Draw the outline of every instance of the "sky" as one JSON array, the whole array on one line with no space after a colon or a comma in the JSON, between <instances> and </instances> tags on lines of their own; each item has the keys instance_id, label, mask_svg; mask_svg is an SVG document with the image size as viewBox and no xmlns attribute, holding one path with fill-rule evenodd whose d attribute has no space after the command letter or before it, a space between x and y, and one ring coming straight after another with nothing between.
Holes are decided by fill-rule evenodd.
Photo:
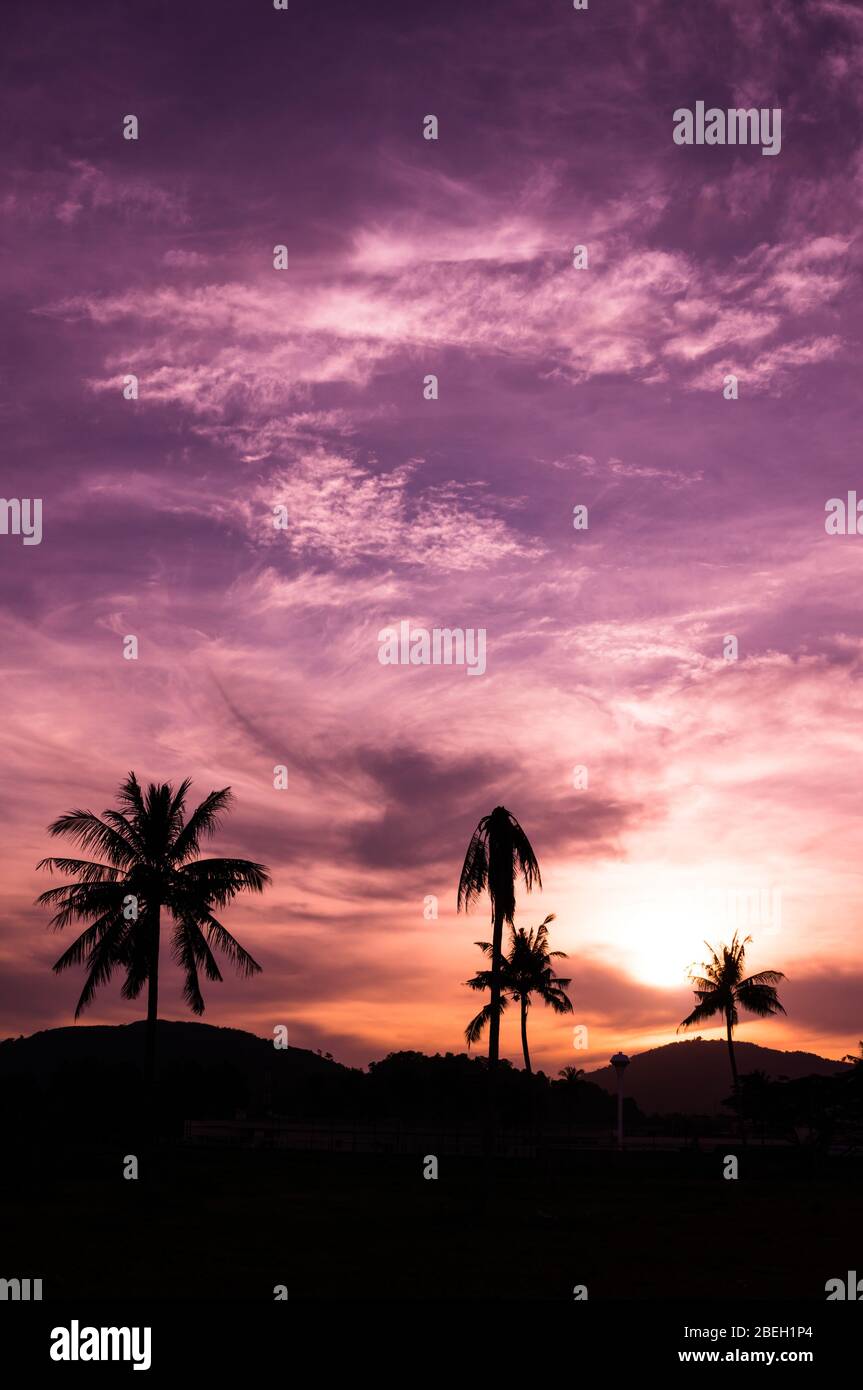
<instances>
[{"instance_id":1,"label":"sky","mask_svg":"<svg viewBox=\"0 0 863 1390\"><path fill-rule=\"evenodd\" d=\"M209 985L204 1022L272 1033L358 1066L397 1050L458 1051L478 998L465 988L489 929L487 905L457 915L455 887L478 818L504 803L524 826L541 864L543 892L519 893L515 925L533 926L548 914L575 1010L569 1019L534 1005L530 1026L534 1063L551 1072L670 1042L693 1001L687 971L738 925L752 936L748 965L785 971L786 1019L740 1022L741 1039L841 1058L861 1037L863 625L858 598L863 538L826 533L825 504L859 487L863 8L840 0L588 0L502 0L492 6L295 0L282 12L260 0L38 6L9 0L1 113L9 158L1 189L3 497L42 500L42 542L1 534L0 1034L70 1024L82 978L49 970L65 946L33 899L51 883L34 865L56 848L45 827L73 805L103 811L131 768L142 781L193 778L193 797L230 784L237 800L213 850L266 862L274 880L264 896L237 900L222 920L264 966L258 977ZM781 147L675 144L673 113L705 105L781 110ZM380 632L400 625L485 630L486 667L380 664ZM132 1022L142 1005L121 1001L118 982L101 993L84 1022ZM161 986L162 1016L185 1017L176 971ZM502 1026L503 1055L521 1061L515 1013Z\"/></svg>"}]
</instances>

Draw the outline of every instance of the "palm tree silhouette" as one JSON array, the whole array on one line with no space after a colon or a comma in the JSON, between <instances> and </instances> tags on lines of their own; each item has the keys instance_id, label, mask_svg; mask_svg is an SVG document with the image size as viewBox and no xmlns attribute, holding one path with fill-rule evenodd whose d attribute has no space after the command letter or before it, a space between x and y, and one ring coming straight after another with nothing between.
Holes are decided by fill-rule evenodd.
<instances>
[{"instance_id":1,"label":"palm tree silhouette","mask_svg":"<svg viewBox=\"0 0 863 1390\"><path fill-rule=\"evenodd\" d=\"M57 931L74 921L90 923L52 967L56 973L84 963L88 972L75 1012L76 1020L91 1003L99 986L108 982L118 967L126 972L122 997L135 1000L147 984L146 1078L151 1091L154 1084L161 924L162 909L173 917L172 954L185 974L184 997L195 1015L205 1012L198 971L214 982L223 979L211 949L216 946L244 977L260 971L261 967L212 914L244 890L260 893L270 880L264 865L241 859L199 858L201 840L212 835L233 800L230 788L212 792L186 817L185 801L191 783L188 778L178 786L149 784L145 796L133 772L119 788L119 808L104 811L101 818L87 810L75 810L58 818L48 827L52 836L69 836L85 852L94 852L105 862L50 856L36 865L53 873L55 869L78 880L43 892L36 902L58 908L50 924Z\"/></svg>"},{"instance_id":2,"label":"palm tree silhouette","mask_svg":"<svg viewBox=\"0 0 863 1390\"><path fill-rule=\"evenodd\" d=\"M501 981L501 1010L505 1009L509 998L519 1003L522 1045L526 1072L532 1073L527 1036L527 1018L532 995L536 993L544 1003L560 1014L572 1012L572 1004L564 990L571 980L554 975L550 962L554 958L566 958L566 952L548 950L548 924L556 918L550 913L536 929L512 929L510 951L502 962ZM479 1041L491 1015L490 1002L473 1018L464 1033L469 1046ZM466 983L475 990L488 991L491 986L490 971L481 971ZM491 943L477 942L487 956L491 956Z\"/></svg>"},{"instance_id":3,"label":"palm tree silhouette","mask_svg":"<svg viewBox=\"0 0 863 1390\"><path fill-rule=\"evenodd\" d=\"M745 949L752 939L749 935L741 941L736 930L730 946L721 945L721 956L705 941L712 958L701 966L705 977L690 974L690 981L695 987L695 996L699 1001L693 1011L680 1024L678 1030L702 1023L720 1013L726 1021L727 1042L735 1095L738 1090L738 1075L733 1043L733 1030L739 1020L739 1007L761 1018L786 1012L778 998L775 986L785 978L784 973L769 970L744 978Z\"/></svg>"},{"instance_id":4,"label":"palm tree silhouette","mask_svg":"<svg viewBox=\"0 0 863 1390\"><path fill-rule=\"evenodd\" d=\"M585 1076L584 1069L574 1067L570 1065L561 1068L558 1074L561 1080L569 1084L573 1084L581 1080Z\"/></svg>"},{"instance_id":5,"label":"palm tree silhouette","mask_svg":"<svg viewBox=\"0 0 863 1390\"><path fill-rule=\"evenodd\" d=\"M499 806L479 821L468 846L458 885L457 910L469 909L485 890L489 895L493 928L491 948L489 1039L488 1055L490 1090L493 1096L499 1058L499 1040L501 1001L502 938L504 921L512 926L515 910L515 880L521 874L528 892L536 884L542 886L538 861L525 833L514 816L504 806Z\"/></svg>"}]
</instances>

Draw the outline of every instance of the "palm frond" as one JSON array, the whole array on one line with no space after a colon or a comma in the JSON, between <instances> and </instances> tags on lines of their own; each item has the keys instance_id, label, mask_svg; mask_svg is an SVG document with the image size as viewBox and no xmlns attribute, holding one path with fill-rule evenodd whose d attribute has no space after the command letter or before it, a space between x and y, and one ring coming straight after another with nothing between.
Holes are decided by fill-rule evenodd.
<instances>
[{"instance_id":1,"label":"palm frond","mask_svg":"<svg viewBox=\"0 0 863 1390\"><path fill-rule=\"evenodd\" d=\"M83 850L96 850L115 867L122 868L128 867L136 859L137 853L135 846L130 843L113 828L91 812L79 809L57 818L48 828L50 835L57 837L65 834L77 841Z\"/></svg>"},{"instance_id":2,"label":"palm frond","mask_svg":"<svg viewBox=\"0 0 863 1390\"><path fill-rule=\"evenodd\" d=\"M131 812L133 820L143 818L145 814L145 806L141 789L134 772L130 772L125 782L121 784L118 793L118 799L121 805Z\"/></svg>"},{"instance_id":3,"label":"palm frond","mask_svg":"<svg viewBox=\"0 0 863 1390\"><path fill-rule=\"evenodd\" d=\"M118 922L117 914L111 911L86 928L72 943L53 965L52 970L56 973L60 973L74 965L82 964L90 955L106 932Z\"/></svg>"},{"instance_id":4,"label":"palm frond","mask_svg":"<svg viewBox=\"0 0 863 1390\"><path fill-rule=\"evenodd\" d=\"M48 923L53 930L61 930L74 921L84 921L98 917L108 909L120 907L126 890L125 882L103 881L58 886L43 893L36 900L38 905L58 906L58 910Z\"/></svg>"},{"instance_id":5,"label":"palm frond","mask_svg":"<svg viewBox=\"0 0 863 1390\"><path fill-rule=\"evenodd\" d=\"M206 934L208 941L216 946L225 956L240 975L246 977L262 971L262 967L236 940L211 913L207 912L201 916L201 925Z\"/></svg>"},{"instance_id":6,"label":"palm frond","mask_svg":"<svg viewBox=\"0 0 863 1390\"><path fill-rule=\"evenodd\" d=\"M59 856L52 856L39 861L36 866L37 870L45 869L52 874L55 870L70 874L78 874L83 883L98 882L106 880L115 881L122 871L117 867L96 862Z\"/></svg>"},{"instance_id":7,"label":"palm frond","mask_svg":"<svg viewBox=\"0 0 863 1390\"><path fill-rule=\"evenodd\" d=\"M223 907L240 892L245 891L260 893L271 880L265 865L241 859L214 858L195 860L185 864L176 871L175 883L182 891L187 889L219 907Z\"/></svg>"},{"instance_id":8,"label":"palm frond","mask_svg":"<svg viewBox=\"0 0 863 1390\"><path fill-rule=\"evenodd\" d=\"M787 977L781 972L773 970L766 970L755 974L749 977L745 980L741 981L741 988L745 985L759 985L776 986Z\"/></svg>"},{"instance_id":9,"label":"palm frond","mask_svg":"<svg viewBox=\"0 0 863 1390\"><path fill-rule=\"evenodd\" d=\"M470 1022L465 1031L465 1038L469 1048L481 1040L482 1035L493 1014L491 1003L487 1003ZM500 1015L506 1010L508 1001L502 994L500 1002Z\"/></svg>"},{"instance_id":10,"label":"palm frond","mask_svg":"<svg viewBox=\"0 0 863 1390\"><path fill-rule=\"evenodd\" d=\"M210 837L216 830L223 816L233 802L233 794L229 786L220 790L211 792L190 815L186 823L173 840L172 849L172 859L177 864L181 864L191 856L198 853L202 839Z\"/></svg>"},{"instance_id":11,"label":"palm frond","mask_svg":"<svg viewBox=\"0 0 863 1390\"><path fill-rule=\"evenodd\" d=\"M172 946L175 959L185 973L184 999L195 1014L204 1014L205 1004L200 988L198 973L199 965L203 966L207 978L213 981L222 981L222 976L214 957L197 923L188 919L177 923L174 930Z\"/></svg>"},{"instance_id":12,"label":"palm frond","mask_svg":"<svg viewBox=\"0 0 863 1390\"><path fill-rule=\"evenodd\" d=\"M457 910L469 910L488 885L488 857L486 841L486 828L487 818L482 819L473 833L467 849L459 880L457 899Z\"/></svg>"},{"instance_id":13,"label":"palm frond","mask_svg":"<svg viewBox=\"0 0 863 1390\"><path fill-rule=\"evenodd\" d=\"M787 1012L779 1001L775 987L765 984L754 984L748 981L739 985L736 992L736 997L740 1004L749 1012L759 1017L768 1017Z\"/></svg>"},{"instance_id":14,"label":"palm frond","mask_svg":"<svg viewBox=\"0 0 863 1390\"><path fill-rule=\"evenodd\" d=\"M463 983L467 986L478 992L487 992L491 989L492 979L492 971L483 971Z\"/></svg>"},{"instance_id":15,"label":"palm frond","mask_svg":"<svg viewBox=\"0 0 863 1390\"><path fill-rule=\"evenodd\" d=\"M701 1024L723 1012L722 1004L716 992L701 1000L692 1011L678 1026L677 1031Z\"/></svg>"},{"instance_id":16,"label":"palm frond","mask_svg":"<svg viewBox=\"0 0 863 1390\"><path fill-rule=\"evenodd\" d=\"M76 1007L74 1016L76 1021L92 1002L98 988L110 980L116 968L121 964L122 950L122 939L129 925L120 914L108 927L91 949L87 958L87 977Z\"/></svg>"}]
</instances>

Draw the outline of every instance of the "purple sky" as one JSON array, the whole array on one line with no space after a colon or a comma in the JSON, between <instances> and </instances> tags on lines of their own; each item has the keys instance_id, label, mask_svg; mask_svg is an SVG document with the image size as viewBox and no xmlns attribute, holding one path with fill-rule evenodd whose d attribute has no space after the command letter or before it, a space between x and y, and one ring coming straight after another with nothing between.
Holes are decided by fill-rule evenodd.
<instances>
[{"instance_id":1,"label":"purple sky","mask_svg":"<svg viewBox=\"0 0 863 1390\"><path fill-rule=\"evenodd\" d=\"M2 122L10 158L2 192L4 496L43 498L43 543L0 535L3 664L0 1027L13 1034L69 1022L81 979L48 970L63 946L34 904L49 819L77 804L103 810L124 773L234 788L238 804L216 847L269 863L274 887L225 919L266 968L256 980L209 987L206 1020L266 1032L285 1022L293 1041L359 1064L395 1048L457 1049L476 1000L461 984L477 967L488 916L456 917L454 887L477 818L502 801L518 816L539 854L546 891L518 904L522 926L557 912L552 944L568 952L575 1017L561 1020L536 1007L531 1022L535 1059L549 1069L668 1041L691 1002L685 972L727 925L715 903L748 889L782 894L782 920L752 926L751 967L786 970L787 1021L743 1024L745 1039L842 1055L861 1036L861 537L825 534L825 502L859 486L863 8L833 0L604 0L466 5L291 0L285 13L260 0L156 5L9 3ZM399 622L487 630L487 671L379 665L377 632ZM782 109L782 151L674 144L672 113L696 104ZM111 987L88 1015L93 1023L139 1017ZM183 1016L178 986L164 990L165 1015ZM573 1052L572 1022L589 1026L589 1049ZM506 1021L503 1050L518 1057L517 1027ZM572 530L575 504L589 507L589 530ZM124 635L139 636L139 660L123 660ZM274 765L288 765L288 791L273 789ZM123 399L125 374L139 377L139 400ZM439 377L439 400L422 398L426 374ZM288 246L289 270L273 269L273 247ZM122 138L125 115L138 116L138 141ZM739 377L739 400L723 399L726 374ZM273 529L274 505L288 507L288 530ZM422 138L427 114L439 118L438 141ZM588 269L572 268L574 245L588 247ZM739 660L723 660L725 636L737 636ZM439 919L423 919L428 894L439 896ZM589 787L573 788L573 766L587 766Z\"/></svg>"}]
</instances>

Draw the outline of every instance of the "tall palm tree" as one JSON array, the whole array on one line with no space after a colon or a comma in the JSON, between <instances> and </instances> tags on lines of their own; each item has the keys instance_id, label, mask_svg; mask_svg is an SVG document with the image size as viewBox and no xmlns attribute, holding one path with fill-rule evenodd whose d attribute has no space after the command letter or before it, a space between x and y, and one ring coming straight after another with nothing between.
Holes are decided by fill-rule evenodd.
<instances>
[{"instance_id":1,"label":"tall palm tree","mask_svg":"<svg viewBox=\"0 0 863 1390\"><path fill-rule=\"evenodd\" d=\"M458 885L457 910L469 909L486 890L490 899L493 936L491 947L489 1038L489 1073L492 1093L494 1088L499 1058L499 1039L501 1004L502 939L504 922L512 926L515 912L515 881L521 875L529 892L535 884L542 886L539 865L530 842L515 817L504 806L499 806L479 821L468 846Z\"/></svg>"},{"instance_id":2,"label":"tall palm tree","mask_svg":"<svg viewBox=\"0 0 863 1390\"><path fill-rule=\"evenodd\" d=\"M701 1024L719 1014L725 1019L727 1042L735 1095L738 1090L738 1075L733 1043L733 1029L738 1024L740 1007L761 1018L786 1012L778 998L776 986L786 976L781 972L769 970L744 978L745 949L752 939L749 935L741 941L736 930L730 944L720 946L721 955L705 941L712 958L701 966L705 976L689 975L698 1002L691 1013L680 1024L678 1030Z\"/></svg>"},{"instance_id":3,"label":"tall palm tree","mask_svg":"<svg viewBox=\"0 0 863 1390\"><path fill-rule=\"evenodd\" d=\"M243 977L262 969L214 916L214 909L223 907L242 891L261 892L270 879L264 865L241 859L198 857L202 840L211 836L233 800L230 788L211 792L187 817L185 807L190 779L177 786L149 784L145 795L132 772L118 790L119 808L105 810L101 817L80 809L61 816L48 827L52 836L69 836L83 851L97 854L97 860L49 856L36 867L59 871L77 880L42 892L37 902L57 908L50 924L57 931L74 922L90 923L52 967L57 973L83 963L88 973L75 1012L76 1020L91 1003L99 986L108 982L117 968L125 971L122 997L135 1000L147 984L146 1075L151 1092L154 1083L160 950L163 909L173 919L172 944L174 958L185 974L184 997L195 1015L205 1012L198 971L214 982L223 979L211 948L218 948Z\"/></svg>"},{"instance_id":4,"label":"tall palm tree","mask_svg":"<svg viewBox=\"0 0 863 1390\"><path fill-rule=\"evenodd\" d=\"M501 1010L505 1009L508 998L520 1004L521 1037L526 1072L532 1073L527 1036L527 1018L532 995L536 994L548 1006L560 1014L572 1012L572 1004L564 989L571 979L555 976L551 964L552 958L566 958L566 952L548 950L548 924L556 918L550 913L536 929L526 930L522 928L512 930L510 950L502 962L501 985ZM478 1041L491 1017L491 1005L487 1004L468 1025L465 1036L469 1046ZM481 971L466 983L476 991L489 991L491 982L489 971ZM491 956L491 943L479 942L479 946L487 956Z\"/></svg>"}]
</instances>

